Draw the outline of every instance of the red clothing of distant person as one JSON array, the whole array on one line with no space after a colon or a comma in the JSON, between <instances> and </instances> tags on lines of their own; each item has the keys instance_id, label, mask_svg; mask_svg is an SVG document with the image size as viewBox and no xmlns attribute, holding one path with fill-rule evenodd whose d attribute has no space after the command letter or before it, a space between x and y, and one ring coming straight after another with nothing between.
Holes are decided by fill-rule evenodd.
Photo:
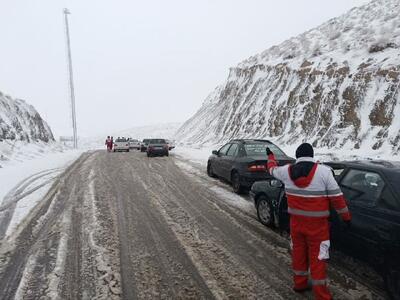
<instances>
[{"instance_id":1,"label":"red clothing of distant person","mask_svg":"<svg viewBox=\"0 0 400 300\"><path fill-rule=\"evenodd\" d=\"M311 144L302 144L296 152L297 160L295 164L278 167L274 154L267 148L268 158L267 168L271 175L284 183L288 204L288 212L290 216L290 225L292 248L292 265L294 273L294 291L301 292L308 289L308 273L310 268L312 288L316 299L333 299L327 287L326 261L329 257L329 250L330 244L328 219L331 205L336 210L343 220L349 222L351 218L346 202L330 168L314 161L314 152Z\"/></svg>"},{"instance_id":2,"label":"red clothing of distant person","mask_svg":"<svg viewBox=\"0 0 400 300\"><path fill-rule=\"evenodd\" d=\"M106 147L107 145L107 150L110 152L112 149L113 143L112 139L108 137L105 142Z\"/></svg>"}]
</instances>

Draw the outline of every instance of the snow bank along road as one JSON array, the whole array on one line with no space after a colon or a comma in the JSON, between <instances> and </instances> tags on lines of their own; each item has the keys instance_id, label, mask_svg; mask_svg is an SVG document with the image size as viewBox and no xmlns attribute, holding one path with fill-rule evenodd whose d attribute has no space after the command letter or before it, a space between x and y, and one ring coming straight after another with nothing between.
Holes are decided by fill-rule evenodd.
<instances>
[{"instance_id":1,"label":"snow bank along road","mask_svg":"<svg viewBox=\"0 0 400 300\"><path fill-rule=\"evenodd\" d=\"M298 295L291 291L292 277L287 241L274 232L264 227L254 218L254 214L239 205L231 205L235 198L210 187L219 183L215 180L191 175L175 157L147 158L144 153L108 153L104 151L86 152L58 178L44 199L35 208L12 236L2 239L0 246L0 299L121 299L227 299L311 299L312 294ZM363 284L361 280L338 267L330 267L331 287L337 299L379 299L384 298L380 292Z\"/></svg>"}]
</instances>

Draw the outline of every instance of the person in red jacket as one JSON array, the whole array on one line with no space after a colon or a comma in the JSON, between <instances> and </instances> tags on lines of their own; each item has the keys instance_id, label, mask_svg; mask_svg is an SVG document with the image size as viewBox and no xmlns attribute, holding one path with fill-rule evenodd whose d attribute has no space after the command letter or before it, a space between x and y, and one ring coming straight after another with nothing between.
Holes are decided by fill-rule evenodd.
<instances>
[{"instance_id":1,"label":"person in red jacket","mask_svg":"<svg viewBox=\"0 0 400 300\"><path fill-rule=\"evenodd\" d=\"M110 152L111 152L113 144L113 142L111 138L109 137L111 136L107 136L107 138L105 142L105 144L107 147L107 151Z\"/></svg>"},{"instance_id":2,"label":"person in red jacket","mask_svg":"<svg viewBox=\"0 0 400 300\"><path fill-rule=\"evenodd\" d=\"M274 155L268 147L267 150L268 159L267 168L270 174L275 178L283 182L288 202L288 212L290 216L290 229L292 249L292 264L294 275L294 291L301 292L310 289L308 285L308 275L310 270L312 289L316 299L333 299L327 286L326 261L329 257L329 250L330 244L328 219L331 205L337 212L346 224L350 226L351 216L342 193L334 177L332 169L315 161L313 147L307 143L303 143L296 149L296 163L292 165L278 166Z\"/></svg>"}]
</instances>

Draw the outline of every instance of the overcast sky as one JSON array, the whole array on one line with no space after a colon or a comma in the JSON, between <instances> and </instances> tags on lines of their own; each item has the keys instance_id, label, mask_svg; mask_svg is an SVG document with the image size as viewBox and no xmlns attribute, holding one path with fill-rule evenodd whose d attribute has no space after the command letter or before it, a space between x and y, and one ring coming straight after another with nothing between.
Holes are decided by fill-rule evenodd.
<instances>
[{"instance_id":1,"label":"overcast sky","mask_svg":"<svg viewBox=\"0 0 400 300\"><path fill-rule=\"evenodd\" d=\"M34 106L47 121L56 135L70 135L70 110L68 94L65 42L62 8L67 6L72 13L70 17L70 25L76 92L77 121L79 134L83 136L103 134L113 131L137 126L168 122L182 122L189 118L200 106L205 97L226 78L229 68L250 56L260 52L293 36L301 33L368 1L364 0L338 0L332 1L310 0L157 0L127 1L93 0L73 0L67 1L49 0L0 1L0 91L25 100Z\"/></svg>"}]
</instances>

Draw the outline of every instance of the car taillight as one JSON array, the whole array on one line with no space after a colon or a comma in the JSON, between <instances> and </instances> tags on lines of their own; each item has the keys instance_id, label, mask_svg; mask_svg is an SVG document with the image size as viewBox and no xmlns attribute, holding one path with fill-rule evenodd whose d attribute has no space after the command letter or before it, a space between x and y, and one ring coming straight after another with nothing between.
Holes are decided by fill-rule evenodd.
<instances>
[{"instance_id":1,"label":"car taillight","mask_svg":"<svg viewBox=\"0 0 400 300\"><path fill-rule=\"evenodd\" d=\"M248 167L248 171L253 172L261 172L266 171L266 165L262 164L263 165L253 165Z\"/></svg>"}]
</instances>

